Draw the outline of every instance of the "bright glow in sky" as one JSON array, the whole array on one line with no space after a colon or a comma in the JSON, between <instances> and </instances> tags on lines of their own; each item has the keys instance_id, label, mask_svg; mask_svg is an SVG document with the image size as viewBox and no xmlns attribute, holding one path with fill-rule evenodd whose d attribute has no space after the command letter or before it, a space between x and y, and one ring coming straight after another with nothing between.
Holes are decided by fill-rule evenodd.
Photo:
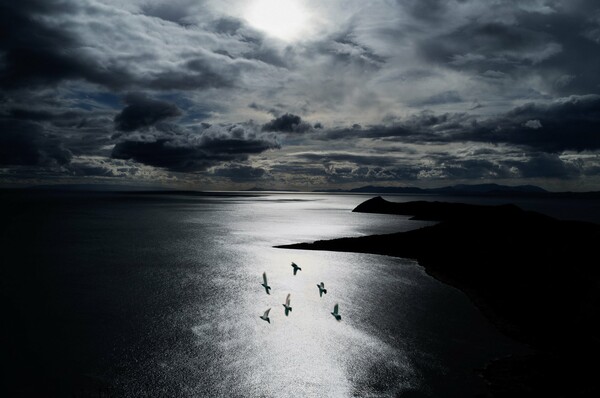
<instances>
[{"instance_id":1,"label":"bright glow in sky","mask_svg":"<svg viewBox=\"0 0 600 398\"><path fill-rule=\"evenodd\" d=\"M301 33L305 29L308 19L308 15L305 9L295 0L257 0L248 7L245 17L252 26L270 35L286 41L292 41L299 38Z\"/></svg>"}]
</instances>

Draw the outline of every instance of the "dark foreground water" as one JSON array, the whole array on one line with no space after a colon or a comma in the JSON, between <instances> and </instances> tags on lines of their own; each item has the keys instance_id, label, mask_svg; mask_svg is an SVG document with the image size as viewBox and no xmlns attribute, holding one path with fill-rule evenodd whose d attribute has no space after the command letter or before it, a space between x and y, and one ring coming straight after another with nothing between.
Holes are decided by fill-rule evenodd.
<instances>
[{"instance_id":1,"label":"dark foreground water","mask_svg":"<svg viewBox=\"0 0 600 398\"><path fill-rule=\"evenodd\" d=\"M484 387L475 370L493 358L527 350L498 333L461 292L431 279L414 261L374 255L273 249L273 245L366 234L396 232L427 225L404 217L350 213L352 208L372 196L312 194L219 194L198 196L101 193L6 193L1 193L1 228L2 390L13 396L174 396L241 397L470 397L482 392ZM264 270L268 275L273 294L267 295L260 285ZM286 318L282 304L289 292L293 311ZM340 303L341 323L329 315L335 303ZM271 308L271 325L258 318L267 308ZM329 292L320 299L316 283L324 282ZM292 275L291 260L303 267L296 277ZM418 198L403 196L391 200L413 200ZM558 204L563 210L573 206Z\"/></svg>"}]
</instances>

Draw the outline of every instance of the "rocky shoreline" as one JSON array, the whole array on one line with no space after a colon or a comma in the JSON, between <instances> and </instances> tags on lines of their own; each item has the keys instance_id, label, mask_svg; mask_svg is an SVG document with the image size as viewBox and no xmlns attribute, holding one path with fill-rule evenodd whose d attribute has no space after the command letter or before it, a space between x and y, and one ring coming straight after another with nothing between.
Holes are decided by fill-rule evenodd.
<instances>
[{"instance_id":1,"label":"rocky shoreline","mask_svg":"<svg viewBox=\"0 0 600 398\"><path fill-rule=\"evenodd\" d=\"M407 232L276 246L281 248L371 253L416 259L426 272L439 280L462 290L494 325L510 337L530 345L537 354L528 357L508 358L492 362L481 373L489 385L490 397L512 397L542 392L546 396L586 396L599 391L587 363L600 352L599 328L597 320L600 314L600 273L596 260L596 246L600 240L600 224L560 220L537 213L522 210L515 205L485 206L423 201L402 203L392 203L378 197L362 203L353 211L386 214L411 215L413 219L439 221L434 225Z\"/></svg>"}]
</instances>

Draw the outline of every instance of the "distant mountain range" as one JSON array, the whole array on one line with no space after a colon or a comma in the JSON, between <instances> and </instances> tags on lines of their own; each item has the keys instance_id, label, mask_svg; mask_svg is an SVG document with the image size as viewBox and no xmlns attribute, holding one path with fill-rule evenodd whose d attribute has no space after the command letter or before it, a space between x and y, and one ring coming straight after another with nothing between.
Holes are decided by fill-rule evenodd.
<instances>
[{"instance_id":1,"label":"distant mountain range","mask_svg":"<svg viewBox=\"0 0 600 398\"><path fill-rule=\"evenodd\" d=\"M476 184L472 185L461 184L437 188L401 187L395 186L365 186L348 190L338 189L324 189L311 191L322 193L361 193L384 194L425 195L466 196L504 196L509 197L513 196L567 198L585 198L600 199L600 191L584 192L552 192L533 185L526 185L510 186L495 184ZM18 190L37 190L83 192L87 191L102 192L127 192L177 194L207 194L212 191L182 191L164 187L148 185L87 184L58 184L56 185L41 185L22 188L12 188ZM247 192L302 192L294 189L280 189L257 187L244 190ZM0 191L11 190L11 188L0 188Z\"/></svg>"},{"instance_id":2,"label":"distant mountain range","mask_svg":"<svg viewBox=\"0 0 600 398\"><path fill-rule=\"evenodd\" d=\"M50 191L90 192L111 192L128 191L132 192L137 191L169 191L173 189L167 188L156 185L137 185L115 184L98 184L90 183L88 184L51 184L30 186L21 188L12 188L19 190Z\"/></svg>"},{"instance_id":3,"label":"distant mountain range","mask_svg":"<svg viewBox=\"0 0 600 398\"><path fill-rule=\"evenodd\" d=\"M470 194L498 194L515 193L538 194L550 193L539 187L531 185L508 186L496 184L481 184L471 185L461 184L458 185L436 188L401 187L381 186L367 186L346 190L320 190L314 192L343 192L366 193L410 194L442 194L447 195Z\"/></svg>"}]
</instances>

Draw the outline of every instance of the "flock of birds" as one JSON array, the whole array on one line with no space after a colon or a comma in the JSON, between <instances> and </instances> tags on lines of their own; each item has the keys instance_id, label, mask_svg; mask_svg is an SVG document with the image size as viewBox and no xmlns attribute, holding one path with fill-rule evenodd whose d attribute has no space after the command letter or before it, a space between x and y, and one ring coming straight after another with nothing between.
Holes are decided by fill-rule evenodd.
<instances>
[{"instance_id":1,"label":"flock of birds","mask_svg":"<svg viewBox=\"0 0 600 398\"><path fill-rule=\"evenodd\" d=\"M291 311L292 313L292 308L290 304L290 298L291 294L289 292L283 305L285 314L287 317ZM261 285L264 287L267 294L270 295L271 288L268 283L266 272L263 272L263 282ZM341 321L341 316L339 313L339 305L336 303L333 310L331 313L337 321ZM317 286L319 290L320 297L327 293L327 289L325 287L324 282L320 282ZM269 313L272 308L268 308L260 318L265 321L270 322ZM292 262L291 265L293 269L293 275L295 276L298 271L302 270L296 263Z\"/></svg>"}]
</instances>

